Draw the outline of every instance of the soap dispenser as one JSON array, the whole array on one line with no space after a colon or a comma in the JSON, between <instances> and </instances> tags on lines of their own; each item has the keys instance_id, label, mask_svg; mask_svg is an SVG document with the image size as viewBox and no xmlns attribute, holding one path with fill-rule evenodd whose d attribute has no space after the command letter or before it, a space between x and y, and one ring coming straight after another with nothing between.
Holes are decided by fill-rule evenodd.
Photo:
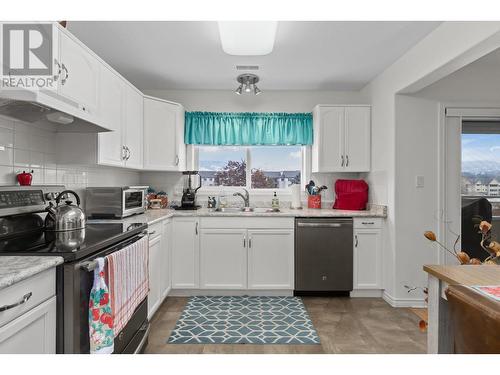
<instances>
[{"instance_id":1,"label":"soap dispenser","mask_svg":"<svg viewBox=\"0 0 500 375\"><path fill-rule=\"evenodd\" d=\"M277 196L276 190L273 195L272 201L271 205L273 210L279 210L279 198Z\"/></svg>"}]
</instances>

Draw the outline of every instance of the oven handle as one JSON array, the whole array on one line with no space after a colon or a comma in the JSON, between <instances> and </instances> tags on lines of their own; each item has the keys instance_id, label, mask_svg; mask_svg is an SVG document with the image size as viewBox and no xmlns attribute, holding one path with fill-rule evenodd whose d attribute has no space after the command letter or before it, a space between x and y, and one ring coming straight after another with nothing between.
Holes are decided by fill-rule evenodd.
<instances>
[{"instance_id":1,"label":"oven handle","mask_svg":"<svg viewBox=\"0 0 500 375\"><path fill-rule=\"evenodd\" d=\"M133 354L139 354L145 344L145 343L148 338L150 330L150 324L148 323L144 323L148 325L147 326L145 333L139 344ZM140 330L143 330L144 325L143 325Z\"/></svg>"},{"instance_id":2,"label":"oven handle","mask_svg":"<svg viewBox=\"0 0 500 375\"><path fill-rule=\"evenodd\" d=\"M78 267L88 272L90 272L94 271L97 267L97 261L93 260L89 261L85 261L81 263L77 266L80 266ZM138 240L139 239L144 237L147 236L147 231L144 231L137 235ZM135 241L128 244L127 245L127 246L135 242Z\"/></svg>"}]
</instances>

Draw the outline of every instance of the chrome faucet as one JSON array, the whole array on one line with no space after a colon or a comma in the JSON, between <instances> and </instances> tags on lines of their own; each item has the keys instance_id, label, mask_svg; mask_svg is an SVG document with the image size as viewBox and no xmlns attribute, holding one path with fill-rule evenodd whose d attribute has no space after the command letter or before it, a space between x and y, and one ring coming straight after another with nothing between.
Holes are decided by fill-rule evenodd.
<instances>
[{"instance_id":1,"label":"chrome faucet","mask_svg":"<svg viewBox=\"0 0 500 375\"><path fill-rule=\"evenodd\" d=\"M245 208L249 208L250 206L250 198L248 190L247 190L244 188L243 188L245 195L239 192L234 193L233 196L239 196L244 200Z\"/></svg>"}]
</instances>

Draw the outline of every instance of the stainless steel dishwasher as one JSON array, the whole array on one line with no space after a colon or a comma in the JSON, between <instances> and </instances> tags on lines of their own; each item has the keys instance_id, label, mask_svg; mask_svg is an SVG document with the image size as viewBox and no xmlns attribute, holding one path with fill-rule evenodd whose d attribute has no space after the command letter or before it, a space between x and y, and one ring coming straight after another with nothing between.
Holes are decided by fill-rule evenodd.
<instances>
[{"instance_id":1,"label":"stainless steel dishwasher","mask_svg":"<svg viewBox=\"0 0 500 375\"><path fill-rule=\"evenodd\" d=\"M295 223L295 294L304 294L318 292L348 292L352 290L353 284L353 218L296 218Z\"/></svg>"}]
</instances>

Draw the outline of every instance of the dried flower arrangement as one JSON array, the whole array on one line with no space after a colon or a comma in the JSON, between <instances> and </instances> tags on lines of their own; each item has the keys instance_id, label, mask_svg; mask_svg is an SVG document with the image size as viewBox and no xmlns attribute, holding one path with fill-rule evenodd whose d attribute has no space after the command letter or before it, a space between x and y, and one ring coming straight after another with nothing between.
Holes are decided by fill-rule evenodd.
<instances>
[{"instance_id":1,"label":"dried flower arrangement","mask_svg":"<svg viewBox=\"0 0 500 375\"><path fill-rule=\"evenodd\" d=\"M430 231L426 231L424 235L429 241L437 243L438 245L457 259L461 265L469 264L472 265L500 265L500 243L494 240L491 232L492 224L481 219L476 226L482 237L480 244L483 249L488 253L488 257L483 261L477 258L470 258L466 251L462 250L458 252L456 248L460 239L460 235L458 235L453 247L453 251L449 250L445 245L438 241L434 232Z\"/></svg>"}]
</instances>

